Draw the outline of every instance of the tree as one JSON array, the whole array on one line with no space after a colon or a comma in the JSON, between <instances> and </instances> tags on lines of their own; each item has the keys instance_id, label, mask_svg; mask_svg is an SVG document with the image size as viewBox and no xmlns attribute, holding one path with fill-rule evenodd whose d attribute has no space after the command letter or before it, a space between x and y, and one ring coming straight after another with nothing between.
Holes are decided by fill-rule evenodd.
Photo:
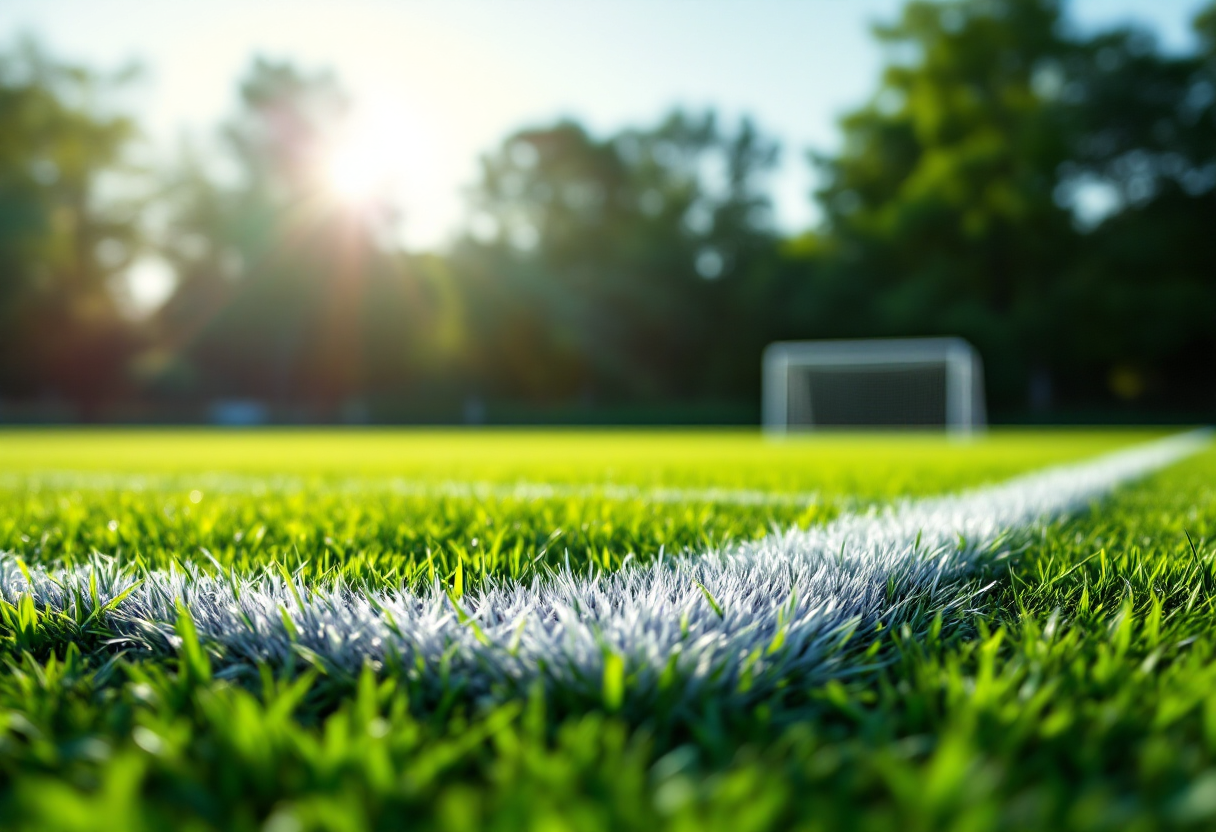
<instances>
[{"instance_id":1,"label":"tree","mask_svg":"<svg viewBox=\"0 0 1216 832\"><path fill-rule=\"evenodd\" d=\"M1048 403L1052 386L1070 405L1097 404L1153 392L1160 407L1194 403L1171 367L1210 368L1213 341L1204 324L1213 311L1213 272L1204 239L1210 226L1212 185L1216 183L1211 105L1211 64L1201 56L1162 56L1145 31L1121 30L1088 37L1069 35L1061 9L1053 0L967 0L909 3L898 22L875 30L891 54L882 82L869 104L843 119L844 148L836 157L815 157L824 182L817 195L825 213L824 227L792 248L807 267L804 281L784 287L793 311L781 325L804 333L868 335L960 334L974 341L984 355L997 411ZM1206 368L1197 378L1216 381Z\"/></svg>"},{"instance_id":2,"label":"tree","mask_svg":"<svg viewBox=\"0 0 1216 832\"><path fill-rule=\"evenodd\" d=\"M338 198L326 176L327 162L349 111L349 99L331 73L307 74L288 63L256 60L241 86L240 111L222 130L222 144L237 174L231 182L207 171L196 154L187 153L166 198L175 206L163 246L179 275L179 288L159 315L161 353L153 365L155 387L191 397L247 397L320 408L325 414L367 394L403 395L427 351L431 328L443 324L437 296L386 234L395 219L391 204L373 198L354 204Z\"/></svg>"},{"instance_id":3,"label":"tree","mask_svg":"<svg viewBox=\"0 0 1216 832\"><path fill-rule=\"evenodd\" d=\"M738 318L735 301L756 261L771 252L774 241L761 178L776 160L776 147L745 120L734 133L723 132L712 112L699 117L676 111L651 130L630 129L599 140L571 121L518 132L483 160L482 178L472 195L474 213L469 233L453 261L463 287L469 323L483 345L476 365L486 394L537 400L623 402L726 398L746 386L754 356L740 354L720 335L730 325L741 335L750 325Z\"/></svg>"},{"instance_id":4,"label":"tree","mask_svg":"<svg viewBox=\"0 0 1216 832\"><path fill-rule=\"evenodd\" d=\"M0 56L0 394L14 398L51 397L75 401L88 413L126 388L124 375L135 337L115 304L115 281L137 252L140 244L135 207L102 197L103 177L131 173L124 157L137 132L132 120L107 109L109 94L131 77L130 71L106 77L78 66L57 62L28 41Z\"/></svg>"},{"instance_id":5,"label":"tree","mask_svg":"<svg viewBox=\"0 0 1216 832\"><path fill-rule=\"evenodd\" d=\"M1210 326L1216 315L1216 252L1208 240L1216 221L1216 71L1210 34L1198 55L1161 54L1149 33L1132 28L1102 34L1085 43L1084 62L1069 69L1069 90L1078 118L1078 134L1070 160L1061 170L1059 192L1069 199L1101 197L1102 214L1085 220L1073 270L1061 288L1060 311L1072 323L1059 363L1069 385L1094 399L1111 397L1136 406L1153 405L1208 412L1216 403L1216 336ZM1211 28L1215 5L1195 22L1201 36Z\"/></svg>"},{"instance_id":6,"label":"tree","mask_svg":"<svg viewBox=\"0 0 1216 832\"><path fill-rule=\"evenodd\" d=\"M1004 0L1000 2L910 3L897 23L875 30L894 57L872 102L844 119L844 150L836 158L816 158L824 183L817 196L823 206L833 262L826 269L827 292L851 309L842 321L856 333L893 335L964 334L983 351L998 404L1017 398L1032 368L1049 360L1055 326L1045 295L1065 271L1073 238L1070 214L1054 200L1055 171L1068 157L1067 114L1044 93L1047 74L1075 48L1059 35L1060 13L1053 2Z\"/></svg>"}]
</instances>

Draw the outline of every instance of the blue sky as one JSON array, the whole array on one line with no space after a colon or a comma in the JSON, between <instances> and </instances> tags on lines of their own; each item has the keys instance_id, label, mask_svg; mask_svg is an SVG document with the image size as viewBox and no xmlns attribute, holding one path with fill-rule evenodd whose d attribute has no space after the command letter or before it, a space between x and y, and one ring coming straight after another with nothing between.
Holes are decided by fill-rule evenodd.
<instances>
[{"instance_id":1,"label":"blue sky","mask_svg":"<svg viewBox=\"0 0 1216 832\"><path fill-rule=\"evenodd\" d=\"M401 159L397 192L405 212L403 236L414 247L440 247L464 217L462 190L475 176L476 158L514 128L571 114L600 131L652 121L671 106L715 106L730 118L746 112L784 143L784 160L772 183L780 224L791 231L814 222L806 148L832 149L837 143L836 118L873 91L882 56L869 34L870 22L895 17L901 0L433 0L350 0L340 3L141 0L3 0L0 39L30 32L60 56L110 68L135 58L148 70L130 103L147 126L152 149L166 159L183 130L202 135L234 107L235 82L254 53L291 58L308 67L332 67L365 110L393 113ZM1152 26L1171 49L1190 44L1189 23L1201 0L1077 0L1070 4L1073 19L1087 29L1135 20Z\"/></svg>"}]
</instances>

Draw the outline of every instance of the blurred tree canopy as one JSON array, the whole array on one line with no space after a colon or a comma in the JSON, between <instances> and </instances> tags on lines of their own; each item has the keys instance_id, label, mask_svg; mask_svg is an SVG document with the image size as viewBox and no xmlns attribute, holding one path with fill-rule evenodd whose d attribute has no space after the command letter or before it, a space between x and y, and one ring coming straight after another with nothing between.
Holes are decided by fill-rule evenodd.
<instances>
[{"instance_id":1,"label":"blurred tree canopy","mask_svg":"<svg viewBox=\"0 0 1216 832\"><path fill-rule=\"evenodd\" d=\"M962 334L982 349L996 407L1051 406L1053 397L1069 405L1144 399L1166 406L1210 409L1216 398L1216 338L1210 325L1216 310L1216 250L1206 241L1216 221L1216 119L1210 9L1196 25L1208 33L1201 54L1163 55L1148 32L1128 28L1087 38L1071 34L1058 4L1049 0L975 0L958 3L909 2L899 22L875 30L891 54L880 88L867 105L844 118L844 149L839 155L814 157L825 182L817 194L825 215L824 227L792 246L808 263L809 278L795 287L785 331L806 330L843 335Z\"/></svg>"},{"instance_id":2,"label":"blurred tree canopy","mask_svg":"<svg viewBox=\"0 0 1216 832\"><path fill-rule=\"evenodd\" d=\"M764 321L739 314L749 279L774 248L770 208L761 179L776 161L777 147L745 120L733 131L724 130L713 114L693 115L676 111L651 130L632 129L599 141L571 121L518 132L482 162L482 177L471 195L474 209L470 232L453 255L452 264L478 346L475 368L479 385L490 395L520 395L602 402L727 397L745 386L763 342Z\"/></svg>"},{"instance_id":3,"label":"blurred tree canopy","mask_svg":"<svg viewBox=\"0 0 1216 832\"><path fill-rule=\"evenodd\" d=\"M119 316L113 282L139 251L138 205L105 192L106 178L124 170L125 154L137 134L133 120L107 109L111 94L133 76L132 70L107 77L51 58L27 41L0 56L0 396L71 401L88 410L131 390L126 382L126 364L137 344L138 334Z\"/></svg>"},{"instance_id":4,"label":"blurred tree canopy","mask_svg":"<svg viewBox=\"0 0 1216 832\"><path fill-rule=\"evenodd\" d=\"M170 220L163 236L163 249L180 276L177 291L156 316L157 348L144 356L143 370L152 387L165 396L260 399L280 403L302 403L332 410L370 392L408 389L415 376L442 358L444 317L439 298L407 256L380 241L395 222L393 207L380 199L352 206L334 198L324 179L324 161L341 130L349 108L347 96L330 73L306 74L290 64L259 59L254 62L240 88L240 111L220 130L221 160L229 163L223 176L209 171L202 153L188 147L166 193Z\"/></svg>"},{"instance_id":5,"label":"blurred tree canopy","mask_svg":"<svg viewBox=\"0 0 1216 832\"><path fill-rule=\"evenodd\" d=\"M399 214L388 199L339 200L323 172L350 114L350 99L333 75L259 58L248 67L234 113L210 144L188 144L148 205L99 199L106 176L123 171L136 125L102 106L115 81L51 61L30 46L11 50L0 67L0 397L58 396L88 404L123 398L196 409L215 399L257 399L280 409L301 406L323 419L353 408L375 417L476 418L483 402L579 409L731 403L756 408L761 348L778 339L962 334L983 352L993 412L1014 419L1036 412L1211 414L1216 400L1216 248L1208 239L1216 225L1216 2L1195 20L1196 48L1167 52L1139 28L1080 33L1056 0L911 0L895 21L875 27L888 59L875 94L841 120L841 150L812 155L822 219L814 229L789 238L775 229L768 193L779 145L747 118L727 124L713 112L674 111L654 123L599 136L569 118L516 131L481 159L465 230L445 253L410 254L398 243ZM140 251L152 249L171 263L178 283L170 301L144 321L118 315L114 283Z\"/></svg>"}]
</instances>

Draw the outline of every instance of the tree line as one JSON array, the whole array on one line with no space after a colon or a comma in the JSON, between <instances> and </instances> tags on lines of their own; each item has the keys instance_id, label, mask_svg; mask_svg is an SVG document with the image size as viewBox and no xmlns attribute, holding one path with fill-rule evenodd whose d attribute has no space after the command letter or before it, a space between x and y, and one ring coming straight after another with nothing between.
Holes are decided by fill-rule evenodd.
<instances>
[{"instance_id":1,"label":"tree line","mask_svg":"<svg viewBox=\"0 0 1216 832\"><path fill-rule=\"evenodd\" d=\"M216 132L220 152L185 147L171 170L142 170L136 163L140 126L110 103L126 80L56 61L26 43L0 54L0 402L65 402L86 419L128 412L189 414L219 400L252 400L312 418L445 419L511 412L704 412L747 420L759 402L759 352L774 339L961 334L983 354L992 412L1014 420L1038 413L1207 415L1216 405L1216 4L1194 20L1197 47L1184 53L1162 50L1149 32L1131 27L1081 34L1052 0L909 1L896 21L875 27L888 59L874 94L841 120L841 150L808 157L818 172L820 223L797 236L778 233L766 187L781 148L752 120L727 123L712 112L673 111L656 123L598 136L571 119L520 129L482 157L462 235L443 253L405 252L392 232L400 219L387 200L353 206L329 199L316 165L349 111L350 101L335 75L257 58L241 82L238 111ZM172 264L175 290L153 315L137 318L123 312L121 275L148 252Z\"/></svg>"}]
</instances>

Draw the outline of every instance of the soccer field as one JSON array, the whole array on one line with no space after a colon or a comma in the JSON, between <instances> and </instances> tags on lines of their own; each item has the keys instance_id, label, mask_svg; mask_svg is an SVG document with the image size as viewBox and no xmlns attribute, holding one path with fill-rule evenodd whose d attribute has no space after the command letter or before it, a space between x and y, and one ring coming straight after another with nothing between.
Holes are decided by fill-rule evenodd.
<instances>
[{"instance_id":1,"label":"soccer field","mask_svg":"<svg viewBox=\"0 0 1216 832\"><path fill-rule=\"evenodd\" d=\"M59 829L969 829L1206 827L1216 816L1216 577L1210 544L1216 522L1216 456L1202 435L1144 431L995 431L967 442L927 435L831 435L770 441L748 431L9 431L0 440L0 828Z\"/></svg>"}]
</instances>

